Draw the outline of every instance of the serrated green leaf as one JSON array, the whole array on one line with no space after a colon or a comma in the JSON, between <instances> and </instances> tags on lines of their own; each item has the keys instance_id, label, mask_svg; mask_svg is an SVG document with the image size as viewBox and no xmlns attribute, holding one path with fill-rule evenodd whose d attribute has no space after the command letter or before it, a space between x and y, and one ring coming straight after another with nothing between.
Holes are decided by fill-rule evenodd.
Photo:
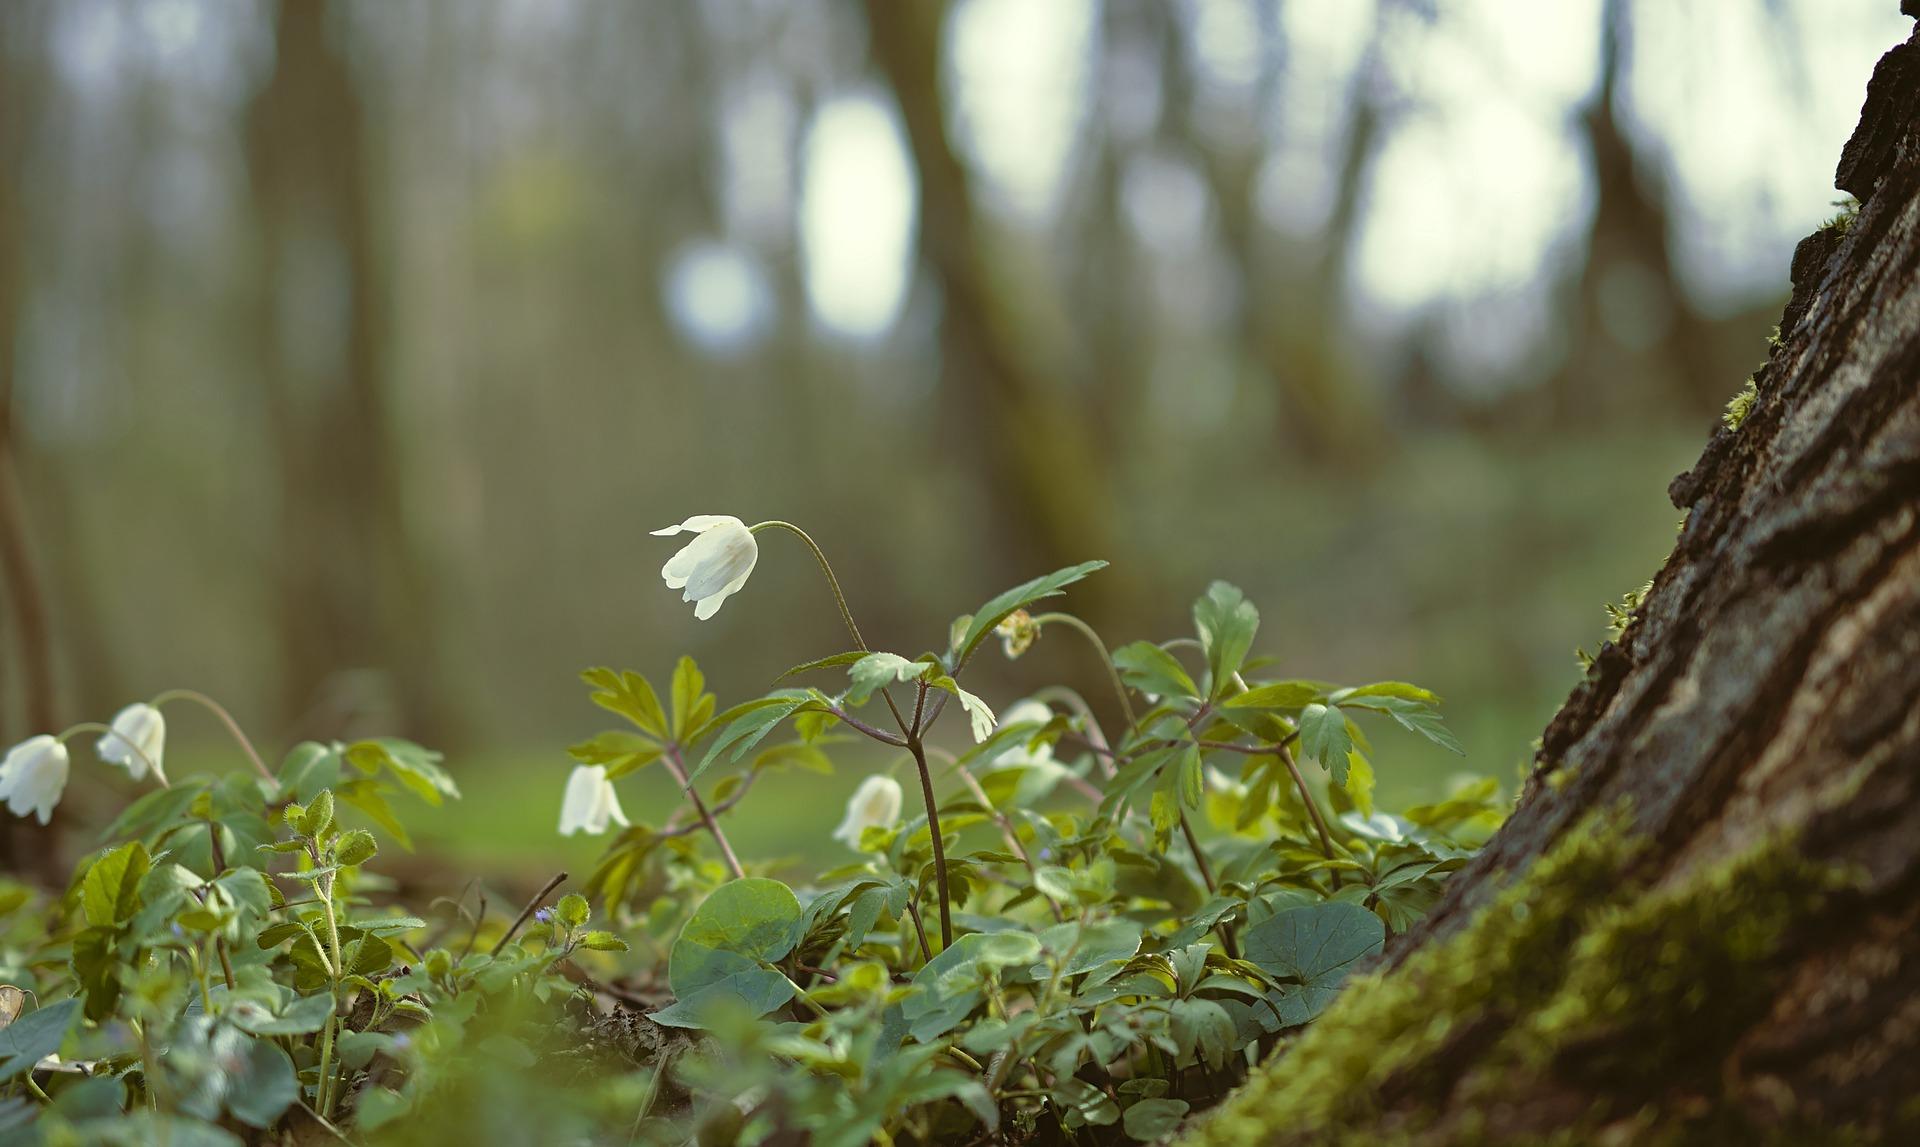
<instances>
[{"instance_id":1,"label":"serrated green leaf","mask_svg":"<svg viewBox=\"0 0 1920 1147\"><path fill-rule=\"evenodd\" d=\"M82 882L81 905L88 926L96 928L111 928L130 919L138 905L140 886L151 865L151 858L145 846L136 840L105 853L92 864Z\"/></svg>"},{"instance_id":2,"label":"serrated green leaf","mask_svg":"<svg viewBox=\"0 0 1920 1147\"><path fill-rule=\"evenodd\" d=\"M1059 570L1014 587L993 598L972 615L959 640L953 644L951 665L956 667L965 663L979 643L1007 615L1036 601L1060 594L1065 587L1106 566L1104 560L1093 560Z\"/></svg>"},{"instance_id":3,"label":"serrated green leaf","mask_svg":"<svg viewBox=\"0 0 1920 1147\"><path fill-rule=\"evenodd\" d=\"M866 655L850 665L848 672L850 683L846 696L847 702L852 705L865 704L874 692L896 682L903 682L920 678L937 667L925 661L911 661L897 654L886 652L874 652Z\"/></svg>"},{"instance_id":4,"label":"serrated green leaf","mask_svg":"<svg viewBox=\"0 0 1920 1147\"><path fill-rule=\"evenodd\" d=\"M1137 641L1113 651L1112 660L1126 683L1143 693L1165 696L1198 697L1200 690L1184 668L1174 657L1161 647L1145 641Z\"/></svg>"},{"instance_id":5,"label":"serrated green leaf","mask_svg":"<svg viewBox=\"0 0 1920 1147\"><path fill-rule=\"evenodd\" d=\"M672 711L671 732L676 737L682 737L688 729L697 724L697 710L705 692L705 679L692 657L683 655L676 664L670 687Z\"/></svg>"},{"instance_id":6,"label":"serrated green leaf","mask_svg":"<svg viewBox=\"0 0 1920 1147\"><path fill-rule=\"evenodd\" d=\"M1354 747L1345 716L1338 709L1320 703L1306 705L1301 711L1298 724L1303 751L1327 770L1337 784L1345 785L1348 771L1348 755Z\"/></svg>"},{"instance_id":7,"label":"serrated green leaf","mask_svg":"<svg viewBox=\"0 0 1920 1147\"><path fill-rule=\"evenodd\" d=\"M1193 616L1197 632L1206 651L1211 680L1210 699L1220 697L1232 682L1232 678L1244 662L1258 630L1259 613L1238 588L1224 581L1215 581L1193 607Z\"/></svg>"},{"instance_id":8,"label":"serrated green leaf","mask_svg":"<svg viewBox=\"0 0 1920 1147\"><path fill-rule=\"evenodd\" d=\"M1225 708L1239 708L1285 710L1298 709L1322 699L1330 687L1324 682L1300 680L1288 680L1261 684L1228 699L1223 703Z\"/></svg>"},{"instance_id":9,"label":"serrated green leaf","mask_svg":"<svg viewBox=\"0 0 1920 1147\"><path fill-rule=\"evenodd\" d=\"M927 679L927 686L947 691L956 697L969 718L971 734L976 743L984 742L993 734L996 722L995 713L982 699L960 687L950 676L941 675Z\"/></svg>"},{"instance_id":10,"label":"serrated green leaf","mask_svg":"<svg viewBox=\"0 0 1920 1147\"><path fill-rule=\"evenodd\" d=\"M868 656L870 652L863 650L851 650L791 667L779 675L778 681L807 672L829 668L838 668L851 665Z\"/></svg>"},{"instance_id":11,"label":"serrated green leaf","mask_svg":"<svg viewBox=\"0 0 1920 1147\"><path fill-rule=\"evenodd\" d=\"M580 677L595 690L589 696L594 703L629 720L642 730L663 739L670 735L667 717L650 682L642 675L630 670L617 672L609 668L599 667L584 671Z\"/></svg>"}]
</instances>

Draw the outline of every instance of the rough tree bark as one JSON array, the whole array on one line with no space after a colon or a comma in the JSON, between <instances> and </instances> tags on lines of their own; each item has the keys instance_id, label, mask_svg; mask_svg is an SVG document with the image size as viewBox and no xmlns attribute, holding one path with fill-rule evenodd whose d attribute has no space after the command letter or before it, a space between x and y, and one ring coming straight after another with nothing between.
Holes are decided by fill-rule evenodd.
<instances>
[{"instance_id":1,"label":"rough tree bark","mask_svg":"<svg viewBox=\"0 0 1920 1147\"><path fill-rule=\"evenodd\" d=\"M1863 202L1858 214L1804 240L1792 261L1793 295L1749 414L1715 436L1670 494L1687 515L1675 548L1619 645L1609 646L1545 731L1536 769L1512 818L1420 927L1407 935L1320 1020L1196 1130L1195 1142L1240 1144L1789 1143L1920 1142L1920 746L1920 32L1880 61L1836 182Z\"/></svg>"}]
</instances>

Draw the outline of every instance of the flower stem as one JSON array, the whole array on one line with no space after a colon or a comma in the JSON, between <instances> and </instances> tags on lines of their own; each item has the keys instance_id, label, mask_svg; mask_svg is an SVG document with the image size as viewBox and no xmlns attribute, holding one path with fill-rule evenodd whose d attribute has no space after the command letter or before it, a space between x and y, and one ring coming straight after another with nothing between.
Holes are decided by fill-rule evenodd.
<instances>
[{"instance_id":1,"label":"flower stem","mask_svg":"<svg viewBox=\"0 0 1920 1147\"><path fill-rule=\"evenodd\" d=\"M1034 616L1033 623L1043 625L1058 621L1078 631L1098 652L1102 666L1106 671L1129 727L1135 724L1136 718L1124 685L1105 643L1090 625L1076 616L1065 612L1049 612Z\"/></svg>"},{"instance_id":2,"label":"flower stem","mask_svg":"<svg viewBox=\"0 0 1920 1147\"><path fill-rule=\"evenodd\" d=\"M783 529L799 537L813 553L828 582L841 616L857 648L863 652L871 652L854 620L842 588L821 547L805 530L795 524L781 520L770 520L748 527L751 533L774 528ZM910 726L888 691L882 688L881 695L904 736L908 735Z\"/></svg>"},{"instance_id":3,"label":"flower stem","mask_svg":"<svg viewBox=\"0 0 1920 1147\"><path fill-rule=\"evenodd\" d=\"M946 870L944 848L930 770L925 750L918 737L909 738L907 747L915 759L921 782L923 799L927 813L932 845L940 912L940 919L943 951L951 945L953 941L949 897L948 876Z\"/></svg>"},{"instance_id":4,"label":"flower stem","mask_svg":"<svg viewBox=\"0 0 1920 1147\"><path fill-rule=\"evenodd\" d=\"M111 736L124 743L138 756L158 782L162 788L170 788L170 783L156 762L150 757L135 743L109 726L98 722L81 722L70 727L57 736L56 741L63 744L70 738L84 732L98 732Z\"/></svg>"},{"instance_id":5,"label":"flower stem","mask_svg":"<svg viewBox=\"0 0 1920 1147\"><path fill-rule=\"evenodd\" d=\"M790 532L799 537L813 553L827 580L841 615L856 647L865 652L868 648L853 618L841 587L822 549L808 533L795 524L780 520L769 520L749 527L750 532L757 533L764 529L779 528Z\"/></svg>"},{"instance_id":6,"label":"flower stem","mask_svg":"<svg viewBox=\"0 0 1920 1147\"><path fill-rule=\"evenodd\" d=\"M198 704L212 712L223 724L242 749L252 765L263 778L277 786L277 778L268 768L243 730L228 710L210 697L197 691L188 689L172 689L157 695L148 703L157 708L171 700L187 700Z\"/></svg>"},{"instance_id":7,"label":"flower stem","mask_svg":"<svg viewBox=\"0 0 1920 1147\"><path fill-rule=\"evenodd\" d=\"M1321 842L1323 854L1330 860L1334 855L1329 831L1325 820L1311 789L1286 746L1281 744L1275 746L1277 754L1292 776ZM1337 887L1339 879L1338 873L1333 873Z\"/></svg>"},{"instance_id":8,"label":"flower stem","mask_svg":"<svg viewBox=\"0 0 1920 1147\"><path fill-rule=\"evenodd\" d=\"M671 744L662 759L675 781L679 784L722 853L728 867L736 879L744 878L745 873L722 828L690 781L682 759L679 746Z\"/></svg>"},{"instance_id":9,"label":"flower stem","mask_svg":"<svg viewBox=\"0 0 1920 1147\"><path fill-rule=\"evenodd\" d=\"M331 961L329 995L332 1006L323 1033L318 1069L316 1106L323 1118L331 1116L334 1090L331 1070L336 1032L339 982L344 974L339 939L336 913L333 898L335 875L330 873L316 881L316 890L323 903Z\"/></svg>"}]
</instances>

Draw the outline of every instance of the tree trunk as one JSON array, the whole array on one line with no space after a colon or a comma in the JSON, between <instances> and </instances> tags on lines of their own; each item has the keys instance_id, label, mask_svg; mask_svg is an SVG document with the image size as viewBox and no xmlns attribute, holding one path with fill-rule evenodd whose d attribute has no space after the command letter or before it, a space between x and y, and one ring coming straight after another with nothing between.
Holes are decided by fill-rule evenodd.
<instances>
[{"instance_id":1,"label":"tree trunk","mask_svg":"<svg viewBox=\"0 0 1920 1147\"><path fill-rule=\"evenodd\" d=\"M1914 1142L1920 1139L1920 744L1920 142L1920 33L1881 60L1836 183L1863 201L1858 215L1805 239L1793 259L1794 293L1749 414L1716 436L1670 494L1688 514L1674 550L1619 645L1609 645L1544 733L1537 766L1511 818L1422 925L1393 944L1380 966L1198 1129L1197 1142L1284 1144L1739 1143Z\"/></svg>"},{"instance_id":2,"label":"tree trunk","mask_svg":"<svg viewBox=\"0 0 1920 1147\"><path fill-rule=\"evenodd\" d=\"M1111 551L1110 482L1105 459L1088 430L1092 417L1031 363L981 250L982 229L969 176L948 135L945 103L940 89L942 25L947 6L934 0L869 0L866 6L874 56L893 87L920 184L919 252L941 287L942 385L954 434L940 437L967 456L988 494L993 532L1015 564L1001 575L1022 578ZM1091 615L1110 613L1112 586L1091 587L1081 604Z\"/></svg>"},{"instance_id":3,"label":"tree trunk","mask_svg":"<svg viewBox=\"0 0 1920 1147\"><path fill-rule=\"evenodd\" d=\"M431 737L443 720L434 684L432 612L405 523L400 462L386 380L385 327L363 106L327 0L283 0L274 8L275 68L249 110L247 141L253 196L260 223L261 354L280 466L279 622L282 718L292 735L349 735L386 690L357 688L349 670L391 671L412 734Z\"/></svg>"}]
</instances>

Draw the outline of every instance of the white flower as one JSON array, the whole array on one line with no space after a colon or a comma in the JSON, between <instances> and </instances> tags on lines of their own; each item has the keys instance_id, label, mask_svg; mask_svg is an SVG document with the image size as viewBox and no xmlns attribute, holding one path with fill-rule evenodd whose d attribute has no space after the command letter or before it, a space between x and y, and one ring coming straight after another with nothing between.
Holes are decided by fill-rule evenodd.
<instances>
[{"instance_id":1,"label":"white flower","mask_svg":"<svg viewBox=\"0 0 1920 1147\"><path fill-rule=\"evenodd\" d=\"M1053 764L1053 746L1047 742L1031 748L1024 739L995 754L992 760L996 767L1042 766ZM1032 699L1023 699L1008 707L1000 717L999 724L1001 728L1023 724L1044 725L1054 717L1051 708L1043 702ZM1029 730L1028 737L1037 730Z\"/></svg>"},{"instance_id":2,"label":"white flower","mask_svg":"<svg viewBox=\"0 0 1920 1147\"><path fill-rule=\"evenodd\" d=\"M1379 813L1363 817L1358 811L1350 811L1340 815L1339 820L1347 828L1359 835L1388 843L1398 843L1409 839L1403 822L1390 815Z\"/></svg>"},{"instance_id":3,"label":"white flower","mask_svg":"<svg viewBox=\"0 0 1920 1147\"><path fill-rule=\"evenodd\" d=\"M164 782L163 755L166 730L164 719L158 709L146 703L134 703L123 708L112 720L109 733L103 735L96 744L96 753L102 761L124 767L135 780L143 779L150 769Z\"/></svg>"},{"instance_id":4,"label":"white flower","mask_svg":"<svg viewBox=\"0 0 1920 1147\"><path fill-rule=\"evenodd\" d=\"M660 573L668 589L683 589L683 601L696 602L695 618L705 620L716 614L726 599L745 585L757 562L758 548L751 530L739 519L731 516L696 515L677 525L651 532L657 536L669 536L683 531L699 535L664 564Z\"/></svg>"},{"instance_id":5,"label":"white flower","mask_svg":"<svg viewBox=\"0 0 1920 1147\"><path fill-rule=\"evenodd\" d=\"M900 784L888 776L872 775L865 779L850 798L842 821L832 834L833 838L841 841L851 848L859 850L861 835L867 827L890 826L898 819L903 801L903 793Z\"/></svg>"},{"instance_id":6,"label":"white flower","mask_svg":"<svg viewBox=\"0 0 1920 1147\"><path fill-rule=\"evenodd\" d=\"M565 836L583 830L592 836L606 832L610 821L625 827L630 824L619 803L617 794L603 766L575 766L568 780L559 821L559 833Z\"/></svg>"},{"instance_id":7,"label":"white flower","mask_svg":"<svg viewBox=\"0 0 1920 1147\"><path fill-rule=\"evenodd\" d=\"M43 825L49 823L53 809L60 799L69 775L70 757L64 744L45 734L35 736L13 747L0 762L0 797L16 815L25 816L31 811Z\"/></svg>"}]
</instances>

